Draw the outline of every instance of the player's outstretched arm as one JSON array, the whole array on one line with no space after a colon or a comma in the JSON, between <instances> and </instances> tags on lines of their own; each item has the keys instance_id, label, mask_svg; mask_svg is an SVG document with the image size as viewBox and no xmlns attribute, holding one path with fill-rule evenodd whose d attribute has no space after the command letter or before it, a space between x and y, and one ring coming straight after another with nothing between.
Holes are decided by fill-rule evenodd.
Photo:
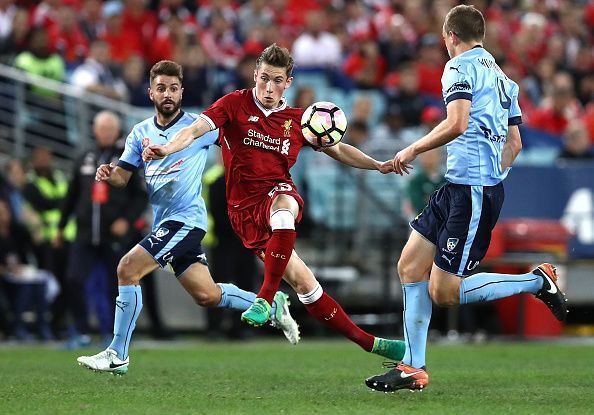
<instances>
[{"instance_id":1,"label":"player's outstretched arm","mask_svg":"<svg viewBox=\"0 0 594 415\"><path fill-rule=\"evenodd\" d=\"M121 188L125 187L128 183L132 174L133 173L117 166L113 163L109 164L102 164L97 168L95 180L98 181L103 181L117 188Z\"/></svg>"},{"instance_id":2,"label":"player's outstretched arm","mask_svg":"<svg viewBox=\"0 0 594 415\"><path fill-rule=\"evenodd\" d=\"M502 150L502 157L501 166L502 172L505 172L508 168L512 166L513 162L522 149L522 143L518 125L513 125L508 127L509 128L506 142Z\"/></svg>"},{"instance_id":3,"label":"player's outstretched arm","mask_svg":"<svg viewBox=\"0 0 594 415\"><path fill-rule=\"evenodd\" d=\"M331 147L324 148L323 150L327 155L344 164L357 168L371 170L377 170L385 174L394 171L390 162L379 162L351 145L344 143L339 143Z\"/></svg>"},{"instance_id":4,"label":"player's outstretched arm","mask_svg":"<svg viewBox=\"0 0 594 415\"><path fill-rule=\"evenodd\" d=\"M182 150L189 146L193 141L203 135L211 129L208 123L200 117L190 125L184 128L180 129L166 145L151 145L144 149L142 155L143 160L147 161L164 158L168 155Z\"/></svg>"},{"instance_id":5,"label":"player's outstretched arm","mask_svg":"<svg viewBox=\"0 0 594 415\"><path fill-rule=\"evenodd\" d=\"M412 163L418 155L429 150L440 147L450 142L460 135L464 133L468 127L470 112L471 101L464 99L458 99L450 102L447 106L447 118L439 124L425 136L396 154L393 161L395 173L402 175L408 174Z\"/></svg>"}]
</instances>

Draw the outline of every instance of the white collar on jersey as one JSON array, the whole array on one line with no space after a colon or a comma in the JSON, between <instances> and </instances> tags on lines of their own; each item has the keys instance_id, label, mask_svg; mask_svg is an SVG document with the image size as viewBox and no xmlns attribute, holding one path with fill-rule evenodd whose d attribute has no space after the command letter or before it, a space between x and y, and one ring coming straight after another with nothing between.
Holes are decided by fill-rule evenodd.
<instances>
[{"instance_id":1,"label":"white collar on jersey","mask_svg":"<svg viewBox=\"0 0 594 415\"><path fill-rule=\"evenodd\" d=\"M280 101L280 105L277 107L273 109L266 109L261 103L258 99L256 95L256 87L252 88L252 94L254 101L258 107L264 114L267 117L274 112L280 111L286 108L287 102L286 98L283 96Z\"/></svg>"}]
</instances>

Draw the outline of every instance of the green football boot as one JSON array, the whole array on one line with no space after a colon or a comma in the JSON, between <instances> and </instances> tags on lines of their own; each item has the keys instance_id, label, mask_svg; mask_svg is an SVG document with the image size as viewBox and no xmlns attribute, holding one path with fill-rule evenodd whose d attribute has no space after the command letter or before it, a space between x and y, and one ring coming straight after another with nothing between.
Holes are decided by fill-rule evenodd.
<instances>
[{"instance_id":1,"label":"green football boot","mask_svg":"<svg viewBox=\"0 0 594 415\"><path fill-rule=\"evenodd\" d=\"M248 309L241 314L241 320L246 322L251 325L256 327L264 325L270 318L271 306L265 299L261 298L256 298L252 305Z\"/></svg>"}]
</instances>

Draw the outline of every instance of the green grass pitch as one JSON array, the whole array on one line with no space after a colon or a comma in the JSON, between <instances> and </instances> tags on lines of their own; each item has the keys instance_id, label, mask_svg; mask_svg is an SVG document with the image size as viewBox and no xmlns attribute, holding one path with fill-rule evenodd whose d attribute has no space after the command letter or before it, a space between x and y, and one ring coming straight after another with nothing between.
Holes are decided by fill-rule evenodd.
<instances>
[{"instance_id":1,"label":"green grass pitch","mask_svg":"<svg viewBox=\"0 0 594 415\"><path fill-rule=\"evenodd\" d=\"M382 358L365 353L347 341L304 341L296 347L276 341L253 341L232 343L198 341L194 344L155 349L132 345L132 363L128 374L122 377L88 371L78 366L74 360L79 353L41 348L0 348L0 414L167 414L330 414L507 414L594 414L594 348L590 346L547 344L492 343L485 345L431 345L428 354L430 387L422 392L399 391L393 395L369 391L363 384L364 377L383 372Z\"/></svg>"}]
</instances>

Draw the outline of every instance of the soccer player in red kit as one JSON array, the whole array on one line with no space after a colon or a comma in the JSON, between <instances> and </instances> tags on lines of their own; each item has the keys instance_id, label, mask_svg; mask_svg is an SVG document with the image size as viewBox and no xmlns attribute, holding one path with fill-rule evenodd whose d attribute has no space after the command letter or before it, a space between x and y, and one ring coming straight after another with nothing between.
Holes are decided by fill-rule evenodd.
<instances>
[{"instance_id":1,"label":"soccer player in red kit","mask_svg":"<svg viewBox=\"0 0 594 415\"><path fill-rule=\"evenodd\" d=\"M283 93L292 83L293 60L287 49L272 44L264 50L257 60L254 74L255 88L231 92L221 98L204 111L191 126L182 129L165 145L151 145L144 150L143 157L146 161L162 158L186 147L207 132L219 128L219 138L226 174L228 212L233 228L247 248L251 249L264 261L265 267L263 286L251 307L242 314L242 320L257 327L268 321L273 297L283 277L293 288L309 313L323 323L346 336L367 351L398 360L404 356L403 342L375 337L354 324L335 300L325 293L311 271L293 250L296 236L295 225L300 220L304 202L296 190L289 171L296 161L299 152L304 145L309 145L302 135L300 122L304 109L288 107ZM349 166L388 173L394 171L391 161L381 163L348 144L339 144L322 150L331 157Z\"/></svg>"}]
</instances>

